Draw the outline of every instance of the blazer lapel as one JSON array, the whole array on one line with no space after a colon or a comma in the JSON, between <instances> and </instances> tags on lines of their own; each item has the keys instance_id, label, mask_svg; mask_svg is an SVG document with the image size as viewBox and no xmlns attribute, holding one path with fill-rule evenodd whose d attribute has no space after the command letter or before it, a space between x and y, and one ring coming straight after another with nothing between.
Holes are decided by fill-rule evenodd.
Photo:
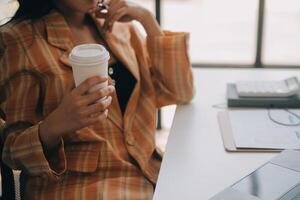
<instances>
[{"instance_id":1,"label":"blazer lapel","mask_svg":"<svg viewBox=\"0 0 300 200\"><path fill-rule=\"evenodd\" d=\"M135 110L138 102L140 91L140 81L139 66L134 49L131 45L131 35L129 29L124 29L124 27L120 25L115 25L112 32L103 32L102 27L104 23L104 19L97 19L92 16L98 29L98 30L104 39L111 52L119 61L123 63L126 68L130 71L136 80L136 83L129 100L126 107L123 120L123 126L125 131L130 130L132 122L134 118ZM115 121L119 121L119 118L114 115L114 112L111 112L111 116L109 113L109 118ZM119 108L118 112L120 117L122 116ZM118 109L119 105L117 105Z\"/></svg>"},{"instance_id":2,"label":"blazer lapel","mask_svg":"<svg viewBox=\"0 0 300 200\"><path fill-rule=\"evenodd\" d=\"M69 62L69 58L68 58L71 51L72 50L66 50L60 57L59 59L61 63L62 62L65 66L72 68L71 64Z\"/></svg>"},{"instance_id":3,"label":"blazer lapel","mask_svg":"<svg viewBox=\"0 0 300 200\"><path fill-rule=\"evenodd\" d=\"M115 91L112 95L112 102L109 108L108 113L108 119L110 120L117 126L121 129L123 129L123 124L122 115L119 104L116 92ZM108 82L110 85L113 84L113 80L109 77Z\"/></svg>"},{"instance_id":4,"label":"blazer lapel","mask_svg":"<svg viewBox=\"0 0 300 200\"><path fill-rule=\"evenodd\" d=\"M112 52L117 58L119 61L123 63L125 67L129 70L136 80L139 81L140 79L138 64L135 53L133 49L129 44L130 41L125 38L128 37L125 32L124 34L124 38L123 39L122 35L118 35L110 33L105 33L105 37L107 44Z\"/></svg>"},{"instance_id":5,"label":"blazer lapel","mask_svg":"<svg viewBox=\"0 0 300 200\"><path fill-rule=\"evenodd\" d=\"M61 14L54 10L50 12L50 14L45 17L46 27L47 37L47 41L52 45L64 51L71 50L74 45L74 41L70 30L67 23L64 18Z\"/></svg>"},{"instance_id":6,"label":"blazer lapel","mask_svg":"<svg viewBox=\"0 0 300 200\"><path fill-rule=\"evenodd\" d=\"M135 52L131 45L130 38L131 36L129 30L124 30L119 26L115 26L113 32L107 32L103 34L108 45L110 49L117 59L123 63L126 68L130 71L136 80L136 84L128 101L125 112L123 118L123 126L126 132L130 131L131 127L135 114L135 110L137 106L138 101L140 92L140 82L139 67Z\"/></svg>"},{"instance_id":7,"label":"blazer lapel","mask_svg":"<svg viewBox=\"0 0 300 200\"><path fill-rule=\"evenodd\" d=\"M74 42L72 34L67 23L64 18L61 14L54 10L52 10L50 14L45 17L46 30L47 34L47 40L49 44L55 47L60 49L62 53L59 59L64 65L70 67L71 69L71 66L68 61L68 57L70 52L74 45Z\"/></svg>"},{"instance_id":8,"label":"blazer lapel","mask_svg":"<svg viewBox=\"0 0 300 200\"><path fill-rule=\"evenodd\" d=\"M111 52L117 59L123 63L132 74L138 82L140 80L138 64L134 49L131 47L130 43L130 39L131 35L129 31L130 30L124 30L123 26L114 26L114 28L112 32L104 32L102 28L104 21L103 19L98 19L93 16L92 17L97 27L99 32L104 39Z\"/></svg>"}]
</instances>

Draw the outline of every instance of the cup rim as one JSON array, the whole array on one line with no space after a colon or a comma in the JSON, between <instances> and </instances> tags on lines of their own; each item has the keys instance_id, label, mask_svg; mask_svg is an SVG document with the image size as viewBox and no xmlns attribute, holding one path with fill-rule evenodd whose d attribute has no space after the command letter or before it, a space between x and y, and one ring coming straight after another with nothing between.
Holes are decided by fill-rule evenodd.
<instances>
[{"instance_id":1,"label":"cup rim","mask_svg":"<svg viewBox=\"0 0 300 200\"><path fill-rule=\"evenodd\" d=\"M110 58L109 53L103 45L98 44L94 44L90 43L92 44L83 44L75 46L71 51L69 55L69 61L72 63L88 65L91 64L107 62L109 59ZM86 49L95 49L96 52L97 48L99 51L100 52L90 56L83 55L80 55L80 51L82 51Z\"/></svg>"}]
</instances>

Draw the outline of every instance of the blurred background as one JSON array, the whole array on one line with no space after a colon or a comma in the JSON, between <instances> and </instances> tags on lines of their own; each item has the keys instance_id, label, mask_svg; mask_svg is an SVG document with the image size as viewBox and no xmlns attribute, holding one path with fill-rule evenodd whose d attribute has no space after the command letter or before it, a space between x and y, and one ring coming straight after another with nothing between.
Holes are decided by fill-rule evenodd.
<instances>
[{"instance_id":1,"label":"blurred background","mask_svg":"<svg viewBox=\"0 0 300 200\"><path fill-rule=\"evenodd\" d=\"M191 59L194 65L201 64L233 64L244 66L252 65L255 62L258 25L259 3L264 3L264 15L262 53L262 62L267 65L294 66L300 66L300 0L266 0L262 1L256 0L161 0L161 23L164 28L179 31L187 31L191 33L190 51ZM154 0L135 0L135 2L142 4L154 12L155 7Z\"/></svg>"},{"instance_id":2,"label":"blurred background","mask_svg":"<svg viewBox=\"0 0 300 200\"><path fill-rule=\"evenodd\" d=\"M158 2L160 5L160 14L161 24L163 28L175 31L185 31L191 33L190 40L190 57L194 67L294 67L300 67L300 0L184 0L132 0L146 7L154 13ZM171 126L175 108L175 106L170 106L162 110L161 126L164 134L158 134L158 137L164 136L158 139L162 144L166 142L167 133ZM15 0L0 0L0 19L1 24L6 23L9 17L13 15L18 6Z\"/></svg>"}]
</instances>

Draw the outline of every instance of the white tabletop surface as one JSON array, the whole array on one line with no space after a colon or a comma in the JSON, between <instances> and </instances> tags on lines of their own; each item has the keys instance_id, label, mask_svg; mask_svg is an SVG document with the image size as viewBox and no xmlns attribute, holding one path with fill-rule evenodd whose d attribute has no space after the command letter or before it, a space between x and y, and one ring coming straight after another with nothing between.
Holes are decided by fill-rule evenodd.
<instances>
[{"instance_id":1,"label":"white tabletop surface","mask_svg":"<svg viewBox=\"0 0 300 200\"><path fill-rule=\"evenodd\" d=\"M217 119L217 113L225 109L214 108L214 105L224 106L226 102L226 83L241 80L278 80L286 78L290 76L300 75L300 70L296 69L288 69L284 70L276 69L194 69L194 74L196 94L192 102L187 105L178 106L175 115L162 164L154 196L154 200L205 200L210 198L266 162L278 153L229 153L224 150L223 144Z\"/></svg>"}]
</instances>

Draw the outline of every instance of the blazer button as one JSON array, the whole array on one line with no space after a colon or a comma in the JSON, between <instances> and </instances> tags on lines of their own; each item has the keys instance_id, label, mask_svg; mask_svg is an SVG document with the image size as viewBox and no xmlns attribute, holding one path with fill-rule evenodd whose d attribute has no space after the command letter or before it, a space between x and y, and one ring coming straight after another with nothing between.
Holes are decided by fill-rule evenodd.
<instances>
[{"instance_id":1,"label":"blazer button","mask_svg":"<svg viewBox=\"0 0 300 200\"><path fill-rule=\"evenodd\" d=\"M126 140L127 144L131 146L134 146L135 142L135 141L134 137L130 136L128 136Z\"/></svg>"},{"instance_id":2,"label":"blazer button","mask_svg":"<svg viewBox=\"0 0 300 200\"><path fill-rule=\"evenodd\" d=\"M114 73L114 71L112 67L109 67L108 72L109 75L113 75Z\"/></svg>"}]
</instances>

